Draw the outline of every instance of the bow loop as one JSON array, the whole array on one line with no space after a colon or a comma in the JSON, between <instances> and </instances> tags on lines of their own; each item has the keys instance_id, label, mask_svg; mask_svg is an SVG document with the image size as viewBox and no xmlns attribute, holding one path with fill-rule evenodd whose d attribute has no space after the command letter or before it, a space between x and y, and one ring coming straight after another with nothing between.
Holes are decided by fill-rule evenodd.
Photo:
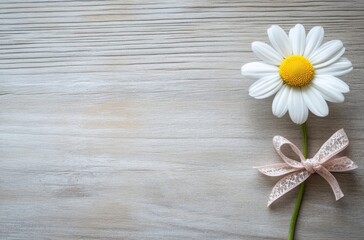
<instances>
[{"instance_id":1,"label":"bow loop","mask_svg":"<svg viewBox=\"0 0 364 240\"><path fill-rule=\"evenodd\" d=\"M286 193L305 181L312 173L317 173L323 177L330 185L335 195L336 200L337 200L344 196L336 179L330 172L340 172L349 171L357 168L357 165L347 157L332 158L337 154L345 149L349 143L347 136L343 129L341 129L333 134L322 146L318 152L313 158L305 159L299 148L282 136L275 136L273 139L273 145L279 155L285 163L273 164L256 168L264 174L270 176L280 176L285 175L274 187L269 197L268 206ZM288 145L300 158L301 162L291 159L284 154L281 149L284 145Z\"/></svg>"},{"instance_id":2,"label":"bow loop","mask_svg":"<svg viewBox=\"0 0 364 240\"><path fill-rule=\"evenodd\" d=\"M305 159L303 155L299 149L291 142L285 138L281 136L275 136L273 139L273 144L275 148L275 149L282 159L290 166L297 169L302 169L303 167L302 163L300 163ZM299 162L288 157L283 153L281 149L284 145L288 145L298 156L301 161L301 162Z\"/></svg>"},{"instance_id":3,"label":"bow loop","mask_svg":"<svg viewBox=\"0 0 364 240\"><path fill-rule=\"evenodd\" d=\"M321 164L325 163L327 161L345 149L349 144L349 140L344 130L345 129L341 129L336 132L324 143L316 154L313 158Z\"/></svg>"}]
</instances>

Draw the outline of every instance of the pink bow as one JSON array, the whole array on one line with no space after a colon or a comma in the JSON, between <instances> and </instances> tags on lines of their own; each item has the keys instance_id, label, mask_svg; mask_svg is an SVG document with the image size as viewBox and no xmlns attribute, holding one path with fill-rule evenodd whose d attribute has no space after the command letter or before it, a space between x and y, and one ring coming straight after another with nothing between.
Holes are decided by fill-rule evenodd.
<instances>
[{"instance_id":1,"label":"pink bow","mask_svg":"<svg viewBox=\"0 0 364 240\"><path fill-rule=\"evenodd\" d=\"M284 161L286 163L280 163L257 167L258 170L264 174L270 176L280 176L291 173L278 181L274 187L269 197L268 206L270 205L279 198L303 182L312 174L316 172L324 178L330 185L335 195L336 201L344 196L336 179L330 172L344 172L357 168L356 164L346 156L342 157L336 158L334 156L345 149L349 144L349 140L344 130L340 129L329 138L323 145L313 158L306 160L300 150L292 143L280 135L273 138L273 144L277 152ZM299 156L301 162L292 159L283 154L281 150L282 146L286 144L289 145L292 150Z\"/></svg>"}]
</instances>

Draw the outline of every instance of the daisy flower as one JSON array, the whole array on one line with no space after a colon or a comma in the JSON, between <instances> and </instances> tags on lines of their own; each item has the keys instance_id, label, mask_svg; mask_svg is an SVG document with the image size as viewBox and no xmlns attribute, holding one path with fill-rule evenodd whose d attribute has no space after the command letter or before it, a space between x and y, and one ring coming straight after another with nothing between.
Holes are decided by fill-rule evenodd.
<instances>
[{"instance_id":1,"label":"daisy flower","mask_svg":"<svg viewBox=\"0 0 364 240\"><path fill-rule=\"evenodd\" d=\"M275 116L282 117L288 111L290 117L295 124L303 124L307 119L309 110L314 114L320 117L328 116L329 110L326 101L333 102L343 102L344 98L343 93L349 92L349 86L337 77L346 74L352 70L352 63L347 59L341 56L346 52L343 43L339 40L334 40L322 44L324 33L324 29L320 26L313 27L308 33L307 36L304 28L300 23L290 29L288 36L282 28L276 25L271 26L267 31L271 46L265 43L257 41L252 43L252 51L262 61L248 63L243 66L241 70L243 76L259 79L249 89L249 95L257 99L261 99L269 97L276 94L272 104L272 111Z\"/></svg>"}]
</instances>

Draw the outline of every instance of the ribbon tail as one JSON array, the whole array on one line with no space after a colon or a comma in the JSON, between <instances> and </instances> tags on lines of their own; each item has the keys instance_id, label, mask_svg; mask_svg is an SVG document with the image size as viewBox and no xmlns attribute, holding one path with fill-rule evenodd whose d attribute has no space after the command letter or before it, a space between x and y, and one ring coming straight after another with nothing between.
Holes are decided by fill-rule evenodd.
<instances>
[{"instance_id":1,"label":"ribbon tail","mask_svg":"<svg viewBox=\"0 0 364 240\"><path fill-rule=\"evenodd\" d=\"M342 192L340 187L336 179L325 167L322 167L318 169L317 168L316 173L317 173L323 177L330 185L334 193L336 201L337 200L338 200L344 196L343 192Z\"/></svg>"},{"instance_id":2,"label":"ribbon tail","mask_svg":"<svg viewBox=\"0 0 364 240\"><path fill-rule=\"evenodd\" d=\"M275 163L277 164L273 164L257 167L253 167L255 168L259 171L265 175L270 176L281 176L298 170L290 166L286 163Z\"/></svg>"},{"instance_id":3,"label":"ribbon tail","mask_svg":"<svg viewBox=\"0 0 364 240\"><path fill-rule=\"evenodd\" d=\"M300 184L306 180L311 174L306 170L299 170L286 176L277 182L275 186L273 188L268 201L268 207L279 198Z\"/></svg>"},{"instance_id":4,"label":"ribbon tail","mask_svg":"<svg viewBox=\"0 0 364 240\"><path fill-rule=\"evenodd\" d=\"M352 170L358 168L358 167L352 160L345 156L343 157L331 159L324 164L324 166L328 171L333 172L343 172Z\"/></svg>"}]
</instances>

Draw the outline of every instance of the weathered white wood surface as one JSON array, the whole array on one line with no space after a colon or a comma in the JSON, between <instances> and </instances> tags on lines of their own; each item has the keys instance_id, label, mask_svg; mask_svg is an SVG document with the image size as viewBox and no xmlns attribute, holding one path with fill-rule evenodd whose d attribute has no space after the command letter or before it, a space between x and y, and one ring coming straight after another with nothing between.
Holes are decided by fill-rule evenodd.
<instances>
[{"instance_id":1,"label":"weathered white wood surface","mask_svg":"<svg viewBox=\"0 0 364 240\"><path fill-rule=\"evenodd\" d=\"M253 1L148 1L84 1L0 0L0 237L4 239L285 239L296 193L292 192L270 210L265 206L271 189L277 180L261 176L251 167L280 160L271 146L271 138L278 133L300 145L300 129L286 117L277 120L271 113L271 99L258 101L248 97L247 90L252 81L241 77L240 66L255 59L250 50L250 43L255 40L267 41L266 30L271 24L281 24L286 30L299 22L308 27L324 25L327 39L342 39L347 49L346 55L353 62L355 70L344 78L352 89L344 104L330 104L330 116L324 119L310 116L308 125L311 155L337 129L344 127L352 142L346 154L356 161L360 168L353 173L335 174L346 196L336 203L329 185L317 175L309 179L298 226L297 239L364 239L364 175L363 171L364 109L364 56L364 1Z\"/></svg>"}]
</instances>

